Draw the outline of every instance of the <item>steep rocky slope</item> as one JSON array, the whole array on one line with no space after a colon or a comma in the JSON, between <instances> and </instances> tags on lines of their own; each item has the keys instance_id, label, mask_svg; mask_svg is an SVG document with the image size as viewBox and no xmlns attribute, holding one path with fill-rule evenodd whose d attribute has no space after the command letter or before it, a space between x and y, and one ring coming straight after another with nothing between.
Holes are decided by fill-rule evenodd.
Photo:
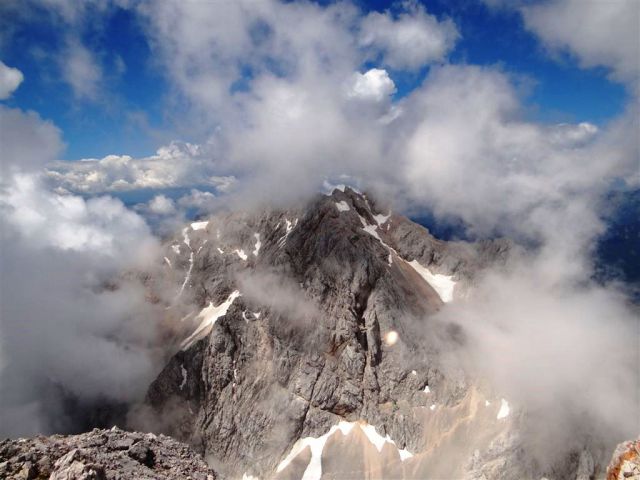
<instances>
[{"instance_id":1,"label":"steep rocky slope","mask_svg":"<svg viewBox=\"0 0 640 480\"><path fill-rule=\"evenodd\" d=\"M110 430L94 430L85 434L70 436L55 435L48 437L41 436L29 439L3 440L0 444L0 478L10 480L48 479L52 480L173 479L215 480L216 476L200 456L187 446L163 435L144 434L135 432L127 432L114 428Z\"/></svg>"},{"instance_id":2,"label":"steep rocky slope","mask_svg":"<svg viewBox=\"0 0 640 480\"><path fill-rule=\"evenodd\" d=\"M582 471L590 477L596 469L588 451L542 473L521 448L517 427L519 412L508 401L444 363L441 348L449 342L465 341L456 326L437 323L430 318L446 304L464 296L484 267L501 262L510 248L503 240L476 244L438 241L421 227L347 188L318 198L296 210L220 215L190 225L167 245L164 276L179 285L173 303L167 306L167 324L173 331L166 341L174 342L177 352L149 389L145 405L131 416L135 425L165 431L196 446L220 474L231 479L251 474L262 478L540 478L545 472L552 478L574 478Z\"/></svg>"}]
</instances>

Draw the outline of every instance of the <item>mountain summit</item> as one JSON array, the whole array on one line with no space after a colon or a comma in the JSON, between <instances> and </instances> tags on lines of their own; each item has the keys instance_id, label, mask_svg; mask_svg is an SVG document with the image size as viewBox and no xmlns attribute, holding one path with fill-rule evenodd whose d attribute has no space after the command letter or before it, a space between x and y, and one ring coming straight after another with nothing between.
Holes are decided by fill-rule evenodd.
<instances>
[{"instance_id":1,"label":"mountain summit","mask_svg":"<svg viewBox=\"0 0 640 480\"><path fill-rule=\"evenodd\" d=\"M464 341L458 328L435 321L433 316L448 304L464 297L483 268L503 260L510 247L505 241L475 243L439 241L422 227L380 205L366 195L345 187L317 198L299 209L227 214L192 223L167 244L164 274L181 284L173 315L177 352L148 390L145 407L138 412L137 421L153 421L161 430L197 446L220 474L234 478L244 475L283 478L359 478L367 476L390 478L524 478L530 475L528 463L514 460L519 454L510 404L445 362L442 350L449 341Z\"/></svg>"}]
</instances>

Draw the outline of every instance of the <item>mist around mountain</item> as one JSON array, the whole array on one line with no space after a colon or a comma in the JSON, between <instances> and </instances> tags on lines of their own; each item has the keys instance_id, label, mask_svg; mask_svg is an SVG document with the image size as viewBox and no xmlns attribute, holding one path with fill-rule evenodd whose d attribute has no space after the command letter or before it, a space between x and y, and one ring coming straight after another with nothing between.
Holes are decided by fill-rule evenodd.
<instances>
[{"instance_id":1,"label":"mist around mountain","mask_svg":"<svg viewBox=\"0 0 640 480\"><path fill-rule=\"evenodd\" d=\"M639 2L632 0L459 1L333 2L261 0L224 2L91 0L0 1L0 437L0 478L363 478L570 479L633 478L637 471L640 426L638 216L640 175Z\"/></svg>"}]
</instances>

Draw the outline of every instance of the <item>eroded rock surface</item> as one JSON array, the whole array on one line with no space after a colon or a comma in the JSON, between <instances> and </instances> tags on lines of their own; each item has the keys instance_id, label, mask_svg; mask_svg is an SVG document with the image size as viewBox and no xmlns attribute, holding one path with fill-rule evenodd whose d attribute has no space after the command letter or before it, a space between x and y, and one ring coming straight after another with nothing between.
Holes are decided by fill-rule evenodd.
<instances>
[{"instance_id":1,"label":"eroded rock surface","mask_svg":"<svg viewBox=\"0 0 640 480\"><path fill-rule=\"evenodd\" d=\"M624 442L618 445L613 455L607 471L607 480L640 480L640 439L635 441Z\"/></svg>"},{"instance_id":2,"label":"eroded rock surface","mask_svg":"<svg viewBox=\"0 0 640 480\"><path fill-rule=\"evenodd\" d=\"M158 428L194 445L223 477L238 478L247 473L262 478L318 478L324 474L336 479L360 477L506 479L541 478L543 472L525 458L517 433L518 409L443 362L443 351L450 342L465 342L462 331L433 320L434 313L466 295L485 267L502 263L511 246L503 241L477 243L438 241L424 228L347 188L319 197L295 210L219 215L188 226L166 246L165 273L178 286L174 303L167 305L167 324L173 327L176 354L149 388L145 405L131 418L143 428ZM337 425L359 425L346 432Z\"/></svg>"},{"instance_id":3,"label":"eroded rock surface","mask_svg":"<svg viewBox=\"0 0 640 480\"><path fill-rule=\"evenodd\" d=\"M213 470L204 462L203 458L186 445L164 435L145 434L137 432L127 432L114 428L110 430L96 429L87 433L69 436L55 435L47 437L41 436L27 439L5 440L0 443L0 478L10 480L48 479L53 480L191 479L196 480L214 480L216 476Z\"/></svg>"}]
</instances>

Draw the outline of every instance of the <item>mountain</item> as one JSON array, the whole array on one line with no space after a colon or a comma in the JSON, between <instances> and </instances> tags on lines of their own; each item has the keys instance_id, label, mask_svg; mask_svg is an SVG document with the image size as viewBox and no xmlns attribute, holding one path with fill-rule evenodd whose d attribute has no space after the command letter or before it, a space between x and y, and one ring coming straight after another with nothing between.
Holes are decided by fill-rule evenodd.
<instances>
[{"instance_id":1,"label":"mountain","mask_svg":"<svg viewBox=\"0 0 640 480\"><path fill-rule=\"evenodd\" d=\"M128 410L128 428L156 434L97 429L81 435L0 441L0 478L100 479L105 478L345 479L364 478L422 479L456 478L474 480L603 478L611 453L589 448L577 441L555 459L542 465L528 449L524 428L527 412L481 379L472 377L451 360L452 347L469 343L462 328L438 318L438 313L472 293L488 269L500 269L515 246L504 240L477 242L437 240L427 229L392 211L369 195L343 187L291 209L222 213L189 224L165 244L162 262L141 275L150 301L164 307L160 324L168 356L164 367L149 387L144 402ZM610 463L609 478L622 478L637 467L637 441L621 445ZM87 411L72 402L67 407L82 410L83 423L107 423L121 417L123 405L103 405Z\"/></svg>"},{"instance_id":2,"label":"mountain","mask_svg":"<svg viewBox=\"0 0 640 480\"><path fill-rule=\"evenodd\" d=\"M224 478L412 478L540 478L544 473L554 478L589 478L597 468L590 453L582 450L543 471L525 452L517 434L520 411L497 393L448 364L443 349L450 342L465 342L462 330L433 320L434 314L471 290L483 268L503 262L512 245L502 240L475 243L438 241L424 228L380 205L368 196L345 187L294 209L222 214L189 225L167 243L163 281L157 280L156 288L170 278L181 287L166 312L177 352L150 387L144 404L131 418L137 427L158 429L192 444Z\"/></svg>"}]
</instances>

